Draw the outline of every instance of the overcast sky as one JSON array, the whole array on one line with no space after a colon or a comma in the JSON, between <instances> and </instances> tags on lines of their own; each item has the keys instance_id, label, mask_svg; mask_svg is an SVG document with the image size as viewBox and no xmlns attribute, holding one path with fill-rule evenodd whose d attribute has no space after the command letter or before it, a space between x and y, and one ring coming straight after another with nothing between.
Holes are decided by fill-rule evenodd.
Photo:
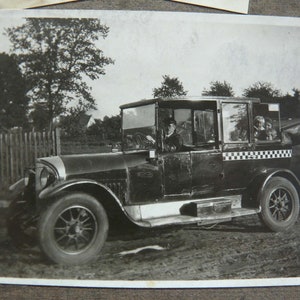
<instances>
[{"instance_id":1,"label":"overcast sky","mask_svg":"<svg viewBox=\"0 0 300 300\"><path fill-rule=\"evenodd\" d=\"M229 82L233 87L236 96L241 96L243 90L258 81L265 81L270 82L284 93L292 93L292 88L300 88L300 18L262 17L189 13L152 12L96 11L27 10L15 12L0 11L0 33L4 28L21 23L24 16L40 16L81 17L99 17L102 23L110 27L108 38L99 40L99 47L104 51L104 55L115 59L115 64L106 67L106 75L97 80L90 83L97 103L98 111L92 113L96 118L119 113L119 105L152 97L152 89L161 85L163 75L177 76L190 96L200 96L204 88L208 88L210 82L216 80ZM6 37L1 35L0 52L7 52L10 47Z\"/></svg>"}]
</instances>

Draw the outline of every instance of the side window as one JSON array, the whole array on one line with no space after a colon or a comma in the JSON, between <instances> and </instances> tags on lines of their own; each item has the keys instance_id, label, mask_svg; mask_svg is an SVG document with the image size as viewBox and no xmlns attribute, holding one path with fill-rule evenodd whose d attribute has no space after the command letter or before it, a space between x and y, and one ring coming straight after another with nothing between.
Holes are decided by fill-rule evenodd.
<instances>
[{"instance_id":1,"label":"side window","mask_svg":"<svg viewBox=\"0 0 300 300\"><path fill-rule=\"evenodd\" d=\"M174 119L176 120L177 124L177 132L181 137L184 145L191 145L193 144L192 133L192 123L191 110L189 109L175 109L174 112Z\"/></svg>"},{"instance_id":2,"label":"side window","mask_svg":"<svg viewBox=\"0 0 300 300\"><path fill-rule=\"evenodd\" d=\"M200 146L204 144L208 144L215 143L215 122L216 124L215 117L215 113L211 110L195 110L194 113L194 129L196 141L196 146Z\"/></svg>"},{"instance_id":3,"label":"side window","mask_svg":"<svg viewBox=\"0 0 300 300\"><path fill-rule=\"evenodd\" d=\"M160 108L158 116L158 132L159 148L164 152L176 152L186 150L185 146L189 146L192 145L192 124L191 109L178 109Z\"/></svg>"},{"instance_id":4,"label":"side window","mask_svg":"<svg viewBox=\"0 0 300 300\"><path fill-rule=\"evenodd\" d=\"M245 103L222 103L222 109L223 131L224 143L249 143L249 130L248 126L249 122L248 111L248 105Z\"/></svg>"},{"instance_id":5,"label":"side window","mask_svg":"<svg viewBox=\"0 0 300 300\"><path fill-rule=\"evenodd\" d=\"M254 140L258 143L271 142L275 142L280 140L279 131L280 133L279 114L279 104L253 104L253 124Z\"/></svg>"}]
</instances>

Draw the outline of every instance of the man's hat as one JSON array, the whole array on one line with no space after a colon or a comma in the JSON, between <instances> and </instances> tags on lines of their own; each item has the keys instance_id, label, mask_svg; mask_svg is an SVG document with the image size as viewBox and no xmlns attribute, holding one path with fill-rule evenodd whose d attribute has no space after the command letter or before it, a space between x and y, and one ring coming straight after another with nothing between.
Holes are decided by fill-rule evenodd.
<instances>
[{"instance_id":1,"label":"man's hat","mask_svg":"<svg viewBox=\"0 0 300 300\"><path fill-rule=\"evenodd\" d=\"M172 117L168 117L170 118L165 119L165 123L164 121L165 125L169 126L168 125L172 124L176 125L176 120Z\"/></svg>"}]
</instances>

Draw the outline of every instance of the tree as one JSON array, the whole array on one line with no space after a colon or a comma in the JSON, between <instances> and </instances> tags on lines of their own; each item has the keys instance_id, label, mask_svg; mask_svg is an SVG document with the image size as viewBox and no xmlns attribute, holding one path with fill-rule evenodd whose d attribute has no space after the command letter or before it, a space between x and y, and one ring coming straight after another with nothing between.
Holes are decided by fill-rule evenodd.
<instances>
[{"instance_id":1,"label":"tree","mask_svg":"<svg viewBox=\"0 0 300 300\"><path fill-rule=\"evenodd\" d=\"M68 136L77 137L85 135L85 134L87 130L86 124L87 126L87 122L90 117L85 110L81 109L78 107L75 107L71 108L68 114L62 117L59 124L60 126L66 134Z\"/></svg>"},{"instance_id":2,"label":"tree","mask_svg":"<svg viewBox=\"0 0 300 300\"><path fill-rule=\"evenodd\" d=\"M255 97L261 99L261 101L266 102L273 102L278 96L279 98L281 93L280 90L274 88L271 83L265 82L257 82L250 86L251 87L245 89L243 93L243 96L248 97Z\"/></svg>"},{"instance_id":3,"label":"tree","mask_svg":"<svg viewBox=\"0 0 300 300\"><path fill-rule=\"evenodd\" d=\"M299 101L300 103L300 90L296 88L293 88L292 90L294 94L293 97Z\"/></svg>"},{"instance_id":4,"label":"tree","mask_svg":"<svg viewBox=\"0 0 300 300\"><path fill-rule=\"evenodd\" d=\"M280 102L280 109L281 117L284 118L299 118L300 108L300 100L299 95L300 91L298 89L294 88L292 89L293 93L293 94L286 93L284 96L281 96L276 98L276 102Z\"/></svg>"},{"instance_id":5,"label":"tree","mask_svg":"<svg viewBox=\"0 0 300 300\"><path fill-rule=\"evenodd\" d=\"M26 96L26 83L20 71L17 63L13 56L11 56L5 53L1 53L0 56L0 130L8 130L14 127L23 127L27 125L27 121L26 112L27 114L29 100Z\"/></svg>"},{"instance_id":6,"label":"tree","mask_svg":"<svg viewBox=\"0 0 300 300\"><path fill-rule=\"evenodd\" d=\"M29 115L30 120L32 121L32 125L35 130L41 131L45 129L45 120L49 120L50 119L49 114L48 106L46 102L37 102L39 103L34 103L32 108L33 108Z\"/></svg>"},{"instance_id":7,"label":"tree","mask_svg":"<svg viewBox=\"0 0 300 300\"><path fill-rule=\"evenodd\" d=\"M11 51L16 55L18 62L30 85L30 90L29 95L33 103L43 102L47 104L48 119L44 121L51 125L54 118L66 112L71 102L73 106L79 105L86 110L95 109L95 100L91 94L91 89L85 81L86 77L94 80L105 74L104 66L113 63L112 59L104 56L102 50L98 49L95 43L100 37L104 38L108 35L109 29L106 25L102 25L98 19L76 19L34 18L27 18L23 25L6 29L6 32L12 44Z\"/></svg>"},{"instance_id":8,"label":"tree","mask_svg":"<svg viewBox=\"0 0 300 300\"><path fill-rule=\"evenodd\" d=\"M120 141L121 139L121 117L120 115L116 115L110 117L106 116L102 119L104 120L97 119L96 118L95 123L88 128L87 133L90 135L96 135L100 137L104 140L116 141Z\"/></svg>"},{"instance_id":9,"label":"tree","mask_svg":"<svg viewBox=\"0 0 300 300\"><path fill-rule=\"evenodd\" d=\"M168 75L164 75L163 78L163 82L161 83L161 87L153 89L153 94L154 98L173 98L187 95L187 91L184 90L182 82L181 83L177 77L172 78Z\"/></svg>"},{"instance_id":10,"label":"tree","mask_svg":"<svg viewBox=\"0 0 300 300\"><path fill-rule=\"evenodd\" d=\"M234 95L233 89L231 85L227 82L226 81L222 82L218 81L212 81L211 83L210 81L210 86L208 90L206 89L203 90L202 95L205 96L222 96L233 97Z\"/></svg>"}]
</instances>

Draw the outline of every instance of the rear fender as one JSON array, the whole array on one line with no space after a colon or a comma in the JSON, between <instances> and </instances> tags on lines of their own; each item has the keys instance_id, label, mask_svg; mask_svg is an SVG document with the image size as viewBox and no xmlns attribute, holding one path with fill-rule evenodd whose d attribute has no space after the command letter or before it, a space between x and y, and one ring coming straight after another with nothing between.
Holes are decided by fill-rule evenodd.
<instances>
[{"instance_id":1,"label":"rear fender","mask_svg":"<svg viewBox=\"0 0 300 300\"><path fill-rule=\"evenodd\" d=\"M265 179L259 191L258 198L259 200L261 195L261 194L269 180L273 177L282 177L290 181L295 187L299 196L300 188L300 182L296 175L291 171L286 169L282 169L284 170L276 170L270 173Z\"/></svg>"},{"instance_id":2,"label":"rear fender","mask_svg":"<svg viewBox=\"0 0 300 300\"><path fill-rule=\"evenodd\" d=\"M299 180L293 172L287 169L270 169L256 176L250 184L247 189L247 194L250 195L250 199L255 200L250 202L259 208L261 196L264 189L269 180L274 177L281 177L285 178L291 182L295 187L298 192L299 195L300 191L300 182Z\"/></svg>"}]
</instances>

